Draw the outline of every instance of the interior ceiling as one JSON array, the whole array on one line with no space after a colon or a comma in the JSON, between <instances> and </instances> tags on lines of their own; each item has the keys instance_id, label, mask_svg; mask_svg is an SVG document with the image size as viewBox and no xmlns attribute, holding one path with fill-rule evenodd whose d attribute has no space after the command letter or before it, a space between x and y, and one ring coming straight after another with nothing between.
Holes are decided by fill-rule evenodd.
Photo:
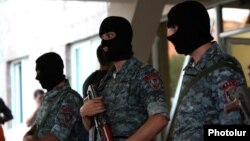
<instances>
[{"instance_id":1,"label":"interior ceiling","mask_svg":"<svg viewBox=\"0 0 250 141\"><path fill-rule=\"evenodd\" d=\"M215 5L227 3L233 1L237 1L235 0L199 0L199 2L200 2L206 6L207 8L211 7ZM173 5L180 2L187 1L185 0L166 0L166 4Z\"/></svg>"},{"instance_id":2,"label":"interior ceiling","mask_svg":"<svg viewBox=\"0 0 250 141\"><path fill-rule=\"evenodd\" d=\"M200 0L198 1L202 3L208 8L209 8L216 5L221 4L227 4L228 7L236 7L249 8L250 6L250 0ZM65 1L92 1L109 2L123 2L134 1L138 1L136 0L62 0ZM166 5L173 5L180 2L186 1L188 0L166 0ZM228 4L229 3L231 4Z\"/></svg>"},{"instance_id":3,"label":"interior ceiling","mask_svg":"<svg viewBox=\"0 0 250 141\"><path fill-rule=\"evenodd\" d=\"M220 3L228 2L233 1L238 1L236 0L200 0L198 1L204 4L207 4ZM136 1L134 0L63 0L66 1L97 1L110 2L115 1L113 2L124 1ZM185 0L166 0L166 4L175 4L183 1L187 1ZM245 0L240 0L243 1Z\"/></svg>"},{"instance_id":4,"label":"interior ceiling","mask_svg":"<svg viewBox=\"0 0 250 141\"><path fill-rule=\"evenodd\" d=\"M208 8L209 8L219 4L223 4L232 3L226 6L230 7L236 7L249 8L250 6L250 0L200 0L198 1L202 3ZM62 0L65 1L92 1L109 2L113 2L111 1L117 2L121 2L134 1L138 1L136 0ZM180 2L187 1L185 0L166 0L166 5L173 5Z\"/></svg>"},{"instance_id":5,"label":"interior ceiling","mask_svg":"<svg viewBox=\"0 0 250 141\"><path fill-rule=\"evenodd\" d=\"M198 1L202 3L208 8L213 7L217 5L223 5L223 7L230 7L245 8L250 9L250 0L200 0ZM166 0L166 4L164 9L163 14L168 11L171 7L177 3L182 2L187 0ZM113 2L111 1L120 2L136 1L134 0L63 0L66 1L93 1L108 2ZM250 39L250 32L245 32L247 33L242 33L234 36L232 37L246 38Z\"/></svg>"}]
</instances>

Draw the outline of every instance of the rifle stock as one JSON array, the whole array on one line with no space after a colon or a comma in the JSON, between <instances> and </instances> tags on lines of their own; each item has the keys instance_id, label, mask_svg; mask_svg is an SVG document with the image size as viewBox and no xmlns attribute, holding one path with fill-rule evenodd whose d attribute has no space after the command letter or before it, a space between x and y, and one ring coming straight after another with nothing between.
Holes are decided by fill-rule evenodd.
<instances>
[{"instance_id":1,"label":"rifle stock","mask_svg":"<svg viewBox=\"0 0 250 141\"><path fill-rule=\"evenodd\" d=\"M241 87L243 88L239 88L241 89L236 92L238 92L237 95L238 96L236 96L240 103L240 107L244 115L245 120L245 124L250 125L250 89L245 87Z\"/></svg>"},{"instance_id":2,"label":"rifle stock","mask_svg":"<svg viewBox=\"0 0 250 141\"><path fill-rule=\"evenodd\" d=\"M105 122L105 124L101 126L102 131L101 129L103 137L105 141L113 141L113 139L111 131L111 127L107 124Z\"/></svg>"},{"instance_id":3,"label":"rifle stock","mask_svg":"<svg viewBox=\"0 0 250 141\"><path fill-rule=\"evenodd\" d=\"M95 128L97 129L97 132L100 137L102 140L103 141L113 141L112 133L111 131L111 127L108 125L104 116L103 113L101 113L95 116L94 117ZM89 99L92 99L96 97L97 95L95 90L94 85L93 86L92 84L88 86L87 94Z\"/></svg>"},{"instance_id":4,"label":"rifle stock","mask_svg":"<svg viewBox=\"0 0 250 141\"><path fill-rule=\"evenodd\" d=\"M225 112L228 112L234 110L236 107L236 109L240 109L242 113L242 115L244 118L244 124L250 125L250 93L249 89L247 89L244 85L243 87L239 87L235 92L235 97L231 99L233 99L233 101L225 105Z\"/></svg>"}]
</instances>

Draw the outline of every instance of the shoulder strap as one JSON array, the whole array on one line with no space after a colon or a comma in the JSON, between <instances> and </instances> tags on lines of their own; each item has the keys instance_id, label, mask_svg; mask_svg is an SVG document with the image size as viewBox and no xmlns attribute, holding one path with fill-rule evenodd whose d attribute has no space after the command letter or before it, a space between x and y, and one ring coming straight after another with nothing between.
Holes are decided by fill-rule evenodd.
<instances>
[{"instance_id":1,"label":"shoulder strap","mask_svg":"<svg viewBox=\"0 0 250 141\"><path fill-rule=\"evenodd\" d=\"M234 65L223 61L209 67L203 71L198 75L192 79L191 80L188 84L183 90L184 91L181 91L180 97L178 101L178 103L189 90L192 86L193 85L199 81L202 77L219 68L226 67L228 67L239 73L245 78L243 71L238 67ZM244 78L244 80L246 84L246 80Z\"/></svg>"},{"instance_id":2,"label":"shoulder strap","mask_svg":"<svg viewBox=\"0 0 250 141\"><path fill-rule=\"evenodd\" d=\"M176 111L178 110L180 103L180 102L183 98L185 95L193 85L199 81L203 76L205 76L211 72L219 68L226 67L228 67L241 74L244 78L244 83L246 83L246 80L242 69L234 65L224 61L224 60L211 66L202 71L202 72L192 79L190 81L186 87L182 90L178 99L176 108L173 116L173 119L174 121L176 117ZM173 121L172 121L170 125L170 133L173 129L172 128L174 123ZM169 134L168 132L167 134Z\"/></svg>"},{"instance_id":3,"label":"shoulder strap","mask_svg":"<svg viewBox=\"0 0 250 141\"><path fill-rule=\"evenodd\" d=\"M44 115L40 124L38 125L37 126L36 130L34 134L35 138L37 136L39 131L43 126L49 114L52 110L54 105L56 105L59 101L65 97L66 97L67 93L67 91L62 94L57 96L54 102L50 103L50 104L47 109L48 109Z\"/></svg>"}]
</instances>

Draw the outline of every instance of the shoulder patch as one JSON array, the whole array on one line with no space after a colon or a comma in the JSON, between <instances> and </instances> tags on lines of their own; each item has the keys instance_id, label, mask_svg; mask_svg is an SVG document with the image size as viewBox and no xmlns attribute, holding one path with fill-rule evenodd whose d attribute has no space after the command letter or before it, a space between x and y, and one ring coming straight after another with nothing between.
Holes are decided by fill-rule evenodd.
<instances>
[{"instance_id":1,"label":"shoulder patch","mask_svg":"<svg viewBox=\"0 0 250 141\"><path fill-rule=\"evenodd\" d=\"M70 127L72 125L72 121L73 122L76 115L76 111L75 113L72 108L68 107L63 107L65 108L60 109L59 113L59 117L58 117L61 124L65 126L66 127Z\"/></svg>"},{"instance_id":2,"label":"shoulder patch","mask_svg":"<svg viewBox=\"0 0 250 141\"><path fill-rule=\"evenodd\" d=\"M234 80L229 80L227 81L221 85L221 88L224 92L224 108L226 109L224 109L226 113L228 113L232 111L237 110L240 108L239 105L239 103L237 99L237 94L240 86L238 81Z\"/></svg>"},{"instance_id":3,"label":"shoulder patch","mask_svg":"<svg viewBox=\"0 0 250 141\"><path fill-rule=\"evenodd\" d=\"M150 73L145 77L144 78L144 79L151 87L152 88L156 90L164 89L163 88L163 82L159 75L156 73L152 72Z\"/></svg>"}]
</instances>

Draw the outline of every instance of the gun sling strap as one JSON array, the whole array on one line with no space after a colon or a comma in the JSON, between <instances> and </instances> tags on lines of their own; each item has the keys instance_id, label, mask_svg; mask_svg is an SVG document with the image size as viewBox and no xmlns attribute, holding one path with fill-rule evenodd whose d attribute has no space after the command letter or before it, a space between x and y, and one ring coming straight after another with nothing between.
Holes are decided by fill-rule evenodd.
<instances>
[{"instance_id":1,"label":"gun sling strap","mask_svg":"<svg viewBox=\"0 0 250 141\"><path fill-rule=\"evenodd\" d=\"M225 62L220 62L216 64L211 66L212 67L209 67L203 71L198 75L189 81L191 82L189 83L188 84L183 90L182 92L181 90L180 98L178 100L178 104L177 108L179 105L181 99L182 101L183 96L184 98L185 93L187 93L192 86L193 85L199 81L202 77L219 68L228 67L239 73L244 77L244 81L245 81L244 83L246 84L246 80L245 79L244 74L242 70L242 69L239 68L232 64Z\"/></svg>"},{"instance_id":2,"label":"gun sling strap","mask_svg":"<svg viewBox=\"0 0 250 141\"><path fill-rule=\"evenodd\" d=\"M47 109L48 109L44 115L39 125L37 123L37 127L33 136L36 137L38 136L38 133L39 131L43 126L49 114L57 103L62 99L65 97L66 97L68 91L63 92L62 94L58 94L53 102L51 103L50 104Z\"/></svg>"},{"instance_id":3,"label":"gun sling strap","mask_svg":"<svg viewBox=\"0 0 250 141\"><path fill-rule=\"evenodd\" d=\"M173 127L174 125L172 124L175 124L176 112L178 110L180 103L180 102L183 98L185 95L193 85L199 81L203 76L205 76L211 72L219 68L228 67L241 74L244 78L244 82L246 85L246 80L243 72L242 69L241 69L234 65L229 63L225 62L225 60L222 61L209 67L202 71L202 72L192 79L190 81L184 89L182 90L178 99L176 109L174 113L173 120L171 124L170 125L170 131L168 132L173 132ZM171 133L166 133L169 134Z\"/></svg>"}]
</instances>

